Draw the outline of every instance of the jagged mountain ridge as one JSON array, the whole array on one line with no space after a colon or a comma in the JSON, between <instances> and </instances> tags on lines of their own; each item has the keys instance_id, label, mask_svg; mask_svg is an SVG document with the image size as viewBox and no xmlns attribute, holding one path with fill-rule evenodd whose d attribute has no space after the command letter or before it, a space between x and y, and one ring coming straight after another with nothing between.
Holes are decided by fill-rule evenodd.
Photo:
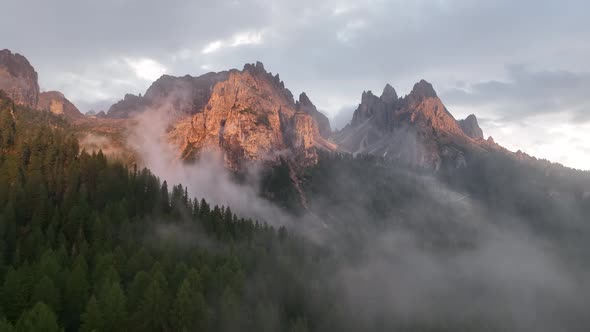
<instances>
[{"instance_id":1,"label":"jagged mountain ridge","mask_svg":"<svg viewBox=\"0 0 590 332\"><path fill-rule=\"evenodd\" d=\"M278 76L267 72L261 62L254 64L245 64L243 71L233 70L227 72L227 79L216 83L212 88L207 103L199 110L189 112L190 116L176 123L169 136L182 149L182 157L186 158L202 150L215 150L224 152L225 163L231 168L235 169L245 162L252 161L261 161L275 163L285 156L295 161L297 165L304 166L317 162L317 148L336 150L335 146L325 139L330 132L328 119L316 109L304 92L297 102Z\"/></svg>"},{"instance_id":2,"label":"jagged mountain ridge","mask_svg":"<svg viewBox=\"0 0 590 332\"><path fill-rule=\"evenodd\" d=\"M38 75L34 68L30 63L23 55L16 53L12 53L9 49L0 50L0 87L15 104L31 108L50 112L54 114L72 118L79 118L84 116L74 104L69 101L61 92L55 91L40 92L38 81Z\"/></svg>"},{"instance_id":3,"label":"jagged mountain ridge","mask_svg":"<svg viewBox=\"0 0 590 332\"><path fill-rule=\"evenodd\" d=\"M268 74L261 63L247 64L242 71L235 69L193 77L188 75L181 77L164 75L153 83L142 96L127 94L125 98L111 106L107 114L102 111L92 116L85 116L61 93L56 91L40 92L35 69L24 56L3 49L0 53L0 87L16 104L61 115L70 120L82 135L90 132L115 138L117 145L124 149L126 132L133 123L131 115L153 108L166 108L180 116L168 133L171 142L177 145L179 158L189 158L204 150L216 150L224 152L227 167L236 168L248 161L278 162L282 156L291 156L296 165L306 166L315 163L318 149L351 153L366 153L403 161L414 166L436 170L445 162L456 168L466 164L465 153L499 150L521 161L534 162L538 159L521 152L512 153L494 142L492 138L483 141L483 133L474 114L458 122L448 111L430 84L423 80L416 84L410 95L400 98L394 88L388 84L379 98L369 91L363 93L361 102L349 125L336 133L331 132L328 118L319 111L304 92L296 100L277 75ZM243 86L232 102L226 91L238 92L237 86L227 85L232 76L233 83ZM257 85L263 88L266 94L259 93ZM225 84L225 89L216 88ZM275 96L269 100L264 100L269 96Z\"/></svg>"},{"instance_id":4,"label":"jagged mountain ridge","mask_svg":"<svg viewBox=\"0 0 590 332\"><path fill-rule=\"evenodd\" d=\"M466 120L457 121L441 101L430 83L423 80L415 84L411 92L407 96L400 98L393 87L387 83L380 98L376 96L370 91L363 92L359 106L354 112L351 123L331 137L339 148L350 153L365 153L381 156L385 158L401 160L418 167L437 170L445 162L454 167L461 167L465 165L465 152L474 150L483 151L500 148L491 140L483 141L483 132L479 126L475 115L470 115Z\"/></svg>"}]
</instances>

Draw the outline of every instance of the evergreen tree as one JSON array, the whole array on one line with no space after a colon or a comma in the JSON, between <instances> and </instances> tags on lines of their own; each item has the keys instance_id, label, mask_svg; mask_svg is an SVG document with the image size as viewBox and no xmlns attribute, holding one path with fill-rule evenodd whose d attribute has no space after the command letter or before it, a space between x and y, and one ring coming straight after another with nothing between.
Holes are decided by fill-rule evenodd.
<instances>
[{"instance_id":1,"label":"evergreen tree","mask_svg":"<svg viewBox=\"0 0 590 332\"><path fill-rule=\"evenodd\" d=\"M16 325L16 332L29 332L33 331L48 332L57 332L61 331L58 325L56 316L49 306L39 301L31 310L23 312Z\"/></svg>"},{"instance_id":2,"label":"evergreen tree","mask_svg":"<svg viewBox=\"0 0 590 332\"><path fill-rule=\"evenodd\" d=\"M162 184L160 191L161 208L163 213L167 214L170 210L170 202L168 188L167 183L165 180Z\"/></svg>"},{"instance_id":3,"label":"evergreen tree","mask_svg":"<svg viewBox=\"0 0 590 332\"><path fill-rule=\"evenodd\" d=\"M198 288L192 285L188 279L185 279L178 290L172 311L173 323L174 328L178 331L186 330L193 331L191 330L203 331L208 329L209 325L209 311L204 297Z\"/></svg>"},{"instance_id":4,"label":"evergreen tree","mask_svg":"<svg viewBox=\"0 0 590 332\"><path fill-rule=\"evenodd\" d=\"M139 306L137 323L139 323L143 331L164 331L168 329L168 317L170 312L169 301L167 293L167 287L164 276L160 272L156 272L156 274L152 276L151 281L144 294L142 301Z\"/></svg>"},{"instance_id":5,"label":"evergreen tree","mask_svg":"<svg viewBox=\"0 0 590 332\"><path fill-rule=\"evenodd\" d=\"M18 271L13 268L10 268L4 277L4 281L2 295L3 310L7 318L11 321L15 321L22 313L24 309L28 307L27 289L23 279L22 270Z\"/></svg>"},{"instance_id":6,"label":"evergreen tree","mask_svg":"<svg viewBox=\"0 0 590 332\"><path fill-rule=\"evenodd\" d=\"M103 329L105 321L104 317L100 310L96 297L92 296L86 305L85 311L81 317L82 324L80 330L82 332L96 332L107 331Z\"/></svg>"},{"instance_id":7,"label":"evergreen tree","mask_svg":"<svg viewBox=\"0 0 590 332\"><path fill-rule=\"evenodd\" d=\"M33 292L32 301L33 303L42 302L47 304L55 312L59 312L61 309L61 304L60 293L59 289L55 286L54 282L46 275L44 275L34 288Z\"/></svg>"},{"instance_id":8,"label":"evergreen tree","mask_svg":"<svg viewBox=\"0 0 590 332\"><path fill-rule=\"evenodd\" d=\"M127 316L126 299L124 294L118 282L114 281L109 286L103 287L103 291L99 297L100 311L104 319L103 327L105 331L111 331L115 332L120 331L125 331L126 329L125 321Z\"/></svg>"},{"instance_id":9,"label":"evergreen tree","mask_svg":"<svg viewBox=\"0 0 590 332\"><path fill-rule=\"evenodd\" d=\"M70 272L66 280L64 296L64 313L63 313L67 329L69 330L78 329L80 315L88 300L89 287L86 270L82 262L78 262Z\"/></svg>"}]
</instances>

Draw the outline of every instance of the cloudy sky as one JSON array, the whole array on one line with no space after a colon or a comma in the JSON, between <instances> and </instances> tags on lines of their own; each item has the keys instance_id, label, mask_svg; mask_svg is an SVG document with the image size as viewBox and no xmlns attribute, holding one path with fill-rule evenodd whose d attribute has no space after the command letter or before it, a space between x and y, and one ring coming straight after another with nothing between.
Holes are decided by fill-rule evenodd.
<instances>
[{"instance_id":1,"label":"cloudy sky","mask_svg":"<svg viewBox=\"0 0 590 332\"><path fill-rule=\"evenodd\" d=\"M364 89L380 93L386 83L391 83L401 96L410 92L413 83L423 78L431 82L451 112L459 119L475 112L486 135L491 135L502 145L578 168L590 169L590 28L588 21L590 2L583 0L546 1L542 0L505 0L485 1L463 0L296 0L192 0L111 0L91 1L69 0L8 0L2 2L2 15L0 46L24 54L38 71L42 90L62 90L82 111L106 109L127 92L141 93L161 74L194 75L231 68L241 68L245 62L263 61L267 70L278 73L295 95L305 90L316 105L340 126L349 119Z\"/></svg>"}]
</instances>

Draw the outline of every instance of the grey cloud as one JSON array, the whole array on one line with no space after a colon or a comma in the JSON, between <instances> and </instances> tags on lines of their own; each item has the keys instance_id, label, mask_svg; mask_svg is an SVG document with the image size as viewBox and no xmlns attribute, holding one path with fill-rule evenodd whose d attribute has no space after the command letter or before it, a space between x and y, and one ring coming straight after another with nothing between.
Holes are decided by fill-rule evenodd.
<instances>
[{"instance_id":1,"label":"grey cloud","mask_svg":"<svg viewBox=\"0 0 590 332\"><path fill-rule=\"evenodd\" d=\"M570 113L572 119L578 121L589 120L590 101L587 94L590 89L590 73L575 73L568 71L535 71L521 65L508 67L508 81L491 81L474 83L462 88L450 89L444 93L445 99L451 104L475 108L483 106L493 108L498 116L510 121L516 120L548 113Z\"/></svg>"},{"instance_id":2,"label":"grey cloud","mask_svg":"<svg viewBox=\"0 0 590 332\"><path fill-rule=\"evenodd\" d=\"M25 53L38 68L48 89L53 89L53 77L43 78L64 71L78 72L103 60L123 56L145 56L161 62L177 75L203 73L199 66L207 64L218 69L233 68L260 58L275 72L279 72L294 90L308 90L324 104L327 95L340 95L346 101L332 107L333 111L350 102L349 96L377 84L403 82L405 88L418 79L432 76L469 75L473 68L486 73L486 67L497 67L509 62L530 60L530 53L551 54L571 48L573 43L564 45L563 33L569 34L567 40L579 40L588 34L589 27L582 24L587 3L580 1L569 1L569 6L547 1L498 1L491 3L475 3L466 0L405 2L376 0L370 1L299 1L295 2L262 0L212 2L208 1L174 1L168 2L128 0L87 3L70 1L51 2L35 0L11 1L3 6L9 12L23 14L7 16L0 24L1 29L12 32L17 25L18 33L4 35L3 46ZM207 55L198 52L209 42L226 39L239 32L265 30L264 41L261 45L227 49ZM189 59L173 61L174 55L184 50L193 50ZM94 75L98 79L108 82L113 76ZM67 96L72 87L64 86ZM127 91L120 88L121 97Z\"/></svg>"},{"instance_id":3,"label":"grey cloud","mask_svg":"<svg viewBox=\"0 0 590 332\"><path fill-rule=\"evenodd\" d=\"M9 13L0 22L0 29L4 32L0 46L26 55L39 72L42 89L60 90L83 111L104 108L122 98L123 94L144 92L150 82L140 78L129 67L111 65L127 58L147 58L158 62L172 75L199 75L211 70L239 68L245 63L261 60L269 70L278 73L295 95L303 90L313 97L313 103L333 117L345 106L358 104L362 90L379 91L389 82L400 92L409 91L414 83L422 78L432 82L452 112L455 105L470 107L470 113L480 114L486 106L486 117L516 121L536 112L572 112L571 118L563 121L588 121L588 103L584 103L582 91L588 88L590 46L587 41L590 31L586 16L590 9L590 3L582 0L553 1L543 0L476 2L469 0L423 0L419 1L377 0L276 1L272 0L173 1L137 0L77 1L9 0L2 3L2 10ZM206 54L201 52L209 43L220 40L231 44L235 34L246 33L261 33L261 43L228 47ZM502 78L507 64L524 63L526 67L510 67L508 81ZM530 122L530 131L538 124ZM455 82L472 82L461 86Z\"/></svg>"}]
</instances>

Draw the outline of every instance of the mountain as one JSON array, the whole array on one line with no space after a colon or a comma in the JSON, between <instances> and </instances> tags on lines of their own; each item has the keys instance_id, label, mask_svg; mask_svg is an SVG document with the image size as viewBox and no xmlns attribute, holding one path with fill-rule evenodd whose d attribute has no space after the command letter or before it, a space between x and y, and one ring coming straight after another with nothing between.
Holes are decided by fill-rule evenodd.
<instances>
[{"instance_id":1,"label":"mountain","mask_svg":"<svg viewBox=\"0 0 590 332\"><path fill-rule=\"evenodd\" d=\"M393 87L387 84L379 98L370 91L363 92L359 106L354 112L351 123L332 137L335 143L343 150L354 154L363 153L376 155L389 159L401 160L415 166L437 170L444 164L454 167L464 167L466 162L465 154L472 151L486 151L499 148L491 141L484 141L482 131L475 116L471 115L465 120L457 121L441 101L430 83L423 80L415 84L409 95L400 98Z\"/></svg>"},{"instance_id":2,"label":"mountain","mask_svg":"<svg viewBox=\"0 0 590 332\"><path fill-rule=\"evenodd\" d=\"M313 165L317 160L317 148L335 150L335 145L327 140L331 132L328 118L317 110L306 94L302 93L297 101L277 75L267 72L262 63L258 62L254 64L246 64L242 70L234 69L217 73L210 73L197 77L188 76L178 77L165 75L157 80L149 87L144 96L127 95L108 110L107 117L121 119L150 110L165 111L178 120L172 123L172 128L168 133L168 137L178 148L181 159L189 159L202 151L218 151L223 152L226 165L232 169L237 169L246 163L253 161L259 161L275 165L283 158L295 161L298 166Z\"/></svg>"},{"instance_id":3,"label":"mountain","mask_svg":"<svg viewBox=\"0 0 590 332\"><path fill-rule=\"evenodd\" d=\"M77 107L68 100L61 92L55 91L49 91L47 92L43 92L39 94L39 100L37 106L37 108L41 110L50 112L57 115L65 115L66 117L75 118L83 117L84 115L79 111Z\"/></svg>"},{"instance_id":4,"label":"mountain","mask_svg":"<svg viewBox=\"0 0 590 332\"><path fill-rule=\"evenodd\" d=\"M0 50L0 90L4 90L10 98L15 104L35 108L39 100L39 92L38 77L37 73L33 67L25 57L17 53L13 54L9 49Z\"/></svg>"},{"instance_id":5,"label":"mountain","mask_svg":"<svg viewBox=\"0 0 590 332\"><path fill-rule=\"evenodd\" d=\"M166 134L171 144L175 145L180 159L191 159L203 151L221 151L227 167L235 170L254 160L275 166L285 157L294 166L307 167L317 163L319 150L357 154L371 154L385 159L401 161L411 166L438 171L442 167L454 169L465 167L471 154L499 151L527 163L538 163L536 159L522 152L513 153L496 144L491 137L485 140L475 114L457 121L441 101L430 83L423 80L415 84L409 95L400 98L392 86L387 84L379 97L368 91L362 92L361 101L349 124L342 130L332 133L328 118L317 109L306 93L301 93L297 101L278 76L266 71L262 63L246 64L242 70L233 69L219 72L212 72L196 77L188 75L180 77L164 75L154 82L143 95L126 94L123 99L111 106L107 113L100 112L93 116L84 116L61 92L53 91L40 93L36 71L24 56L4 50L0 52L0 87L15 104L50 112L70 119L81 136L89 132L115 140L117 146L129 155L133 153L126 143L127 132L134 123L134 115L150 110L165 111L172 120Z\"/></svg>"},{"instance_id":6,"label":"mountain","mask_svg":"<svg viewBox=\"0 0 590 332\"><path fill-rule=\"evenodd\" d=\"M458 122L446 109L429 83L420 81L408 96L400 98L389 84L379 97L365 91L349 127L331 135L328 123L304 92L296 101L278 77L258 63L201 78L163 76L142 96L128 95L107 114L77 117L60 93L41 93L36 109L13 102L3 90L0 95L0 331L115 331L124 327L131 331L568 331L587 331L590 321L586 297L590 290L590 223L590 173L538 162L522 152L511 153L485 139L474 115ZM186 160L204 150L224 151L226 165L234 169L251 160L267 162L255 178L231 177L217 164L198 163L185 168L166 158L163 170L137 169L137 159L114 158L105 151L129 144L125 135L139 123L164 125L168 141L162 140L164 133L148 131L147 135L162 135L155 140L176 145ZM150 116L153 109L170 115L171 123ZM165 159L159 148L155 158ZM323 150L354 153L322 153Z\"/></svg>"},{"instance_id":7,"label":"mountain","mask_svg":"<svg viewBox=\"0 0 590 332\"><path fill-rule=\"evenodd\" d=\"M56 91L40 92L38 81L38 75L34 68L25 57L17 53L13 53L9 50L5 49L0 51L0 90L4 90L9 98L16 104L34 109L50 112L57 115L62 115L69 118L80 118L84 116L75 105L70 102L61 92Z\"/></svg>"},{"instance_id":8,"label":"mountain","mask_svg":"<svg viewBox=\"0 0 590 332\"><path fill-rule=\"evenodd\" d=\"M277 162L287 150L299 165L311 165L318 161L316 148L328 148L332 145L321 135L318 123L314 119L318 112L305 95L296 104L291 93L280 80L278 75L274 76L266 71L261 62L254 64L247 64L242 71L230 70L227 80L218 83L214 86L209 99L203 109L190 118L177 124L171 136L183 147L184 157L200 150L220 150L224 152L226 162L231 168L235 168L245 161L264 161Z\"/></svg>"}]
</instances>

